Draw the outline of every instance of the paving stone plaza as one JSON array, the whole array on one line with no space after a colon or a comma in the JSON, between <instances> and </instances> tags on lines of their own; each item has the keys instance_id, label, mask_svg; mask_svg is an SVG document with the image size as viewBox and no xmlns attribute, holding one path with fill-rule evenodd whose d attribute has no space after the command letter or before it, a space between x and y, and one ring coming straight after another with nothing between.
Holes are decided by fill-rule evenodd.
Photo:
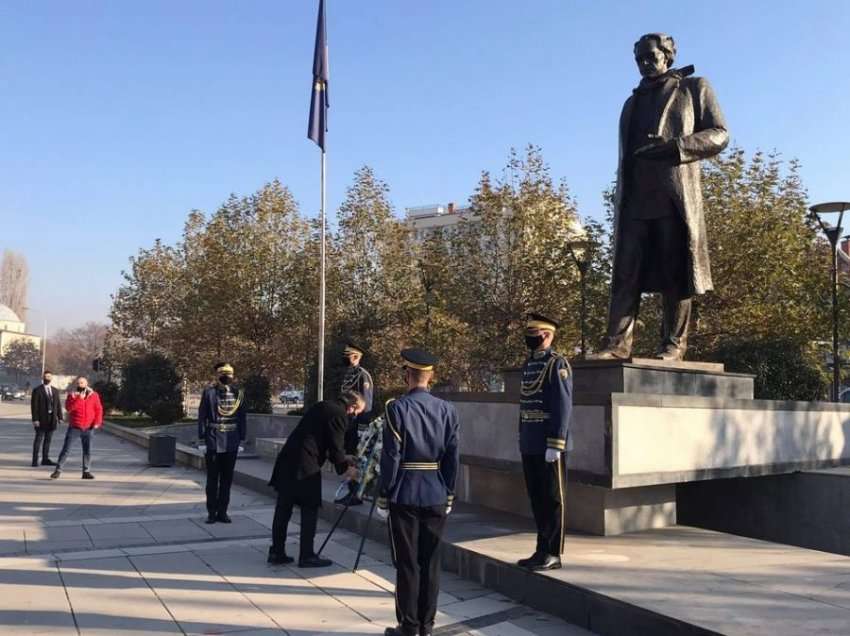
<instances>
[{"instance_id":1,"label":"paving stone plaza","mask_svg":"<svg viewBox=\"0 0 850 636\"><path fill-rule=\"evenodd\" d=\"M374 523L357 573L351 572L361 535L339 528L322 554L335 561L332 568L312 570L266 564L274 504L264 487L272 462L257 458L238 461L231 510L233 524L205 525L204 473L189 466L149 468L145 449L101 430L94 443L94 482L79 479L79 450L72 454L60 480L49 480L50 469L29 467L32 430L25 404L0 403L0 483L0 634L380 634L395 623L393 570L383 528ZM445 535L444 571L435 633L499 636L614 634L844 635L850 632L850 557L679 525L609 537L572 534L567 537L563 570L532 574L513 565L533 543L529 520L463 504L451 516ZM349 514L349 527L362 526L366 505ZM316 539L319 546L330 526L324 522ZM325 498L337 482L325 480ZM325 518L335 514L326 504Z\"/></svg>"},{"instance_id":2,"label":"paving stone plaza","mask_svg":"<svg viewBox=\"0 0 850 636\"><path fill-rule=\"evenodd\" d=\"M0 633L7 634L253 634L379 634L396 623L392 596L394 576L387 547L368 540L357 574L351 571L360 537L339 529L323 552L336 563L331 569L309 570L265 564L273 512L272 499L234 485L230 524L204 525L203 473L191 468L149 468L144 450L102 432L94 441L93 482L78 479L79 449L73 454L60 480L50 481L48 468L31 468L28 463L32 434L25 405L0 404L0 483ZM443 581L437 633L498 636L577 635L591 633L523 606L481 586L445 572ZM288 539L297 545L297 534Z\"/></svg>"}]
</instances>

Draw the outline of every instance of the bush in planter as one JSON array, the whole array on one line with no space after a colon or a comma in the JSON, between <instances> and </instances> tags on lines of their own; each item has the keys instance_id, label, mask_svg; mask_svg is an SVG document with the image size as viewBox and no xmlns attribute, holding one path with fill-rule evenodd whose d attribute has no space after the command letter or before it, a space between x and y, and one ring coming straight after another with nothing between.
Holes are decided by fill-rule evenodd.
<instances>
[{"instance_id":1,"label":"bush in planter","mask_svg":"<svg viewBox=\"0 0 850 636\"><path fill-rule=\"evenodd\" d=\"M132 359L122 370L122 381L118 396L117 406L126 413L133 412L143 412L159 423L170 423L183 417L183 398L181 388L182 378L178 373L173 362L161 354L151 353ZM173 415L179 411L179 415Z\"/></svg>"},{"instance_id":2,"label":"bush in planter","mask_svg":"<svg viewBox=\"0 0 850 636\"><path fill-rule=\"evenodd\" d=\"M269 380L263 376L258 374L252 374L246 378L243 386L244 396L247 412L252 413L262 413L269 414L273 412L271 401L271 390Z\"/></svg>"},{"instance_id":3,"label":"bush in planter","mask_svg":"<svg viewBox=\"0 0 850 636\"><path fill-rule=\"evenodd\" d=\"M150 405L146 411L147 415L156 423L162 425L167 425L178 421L184 417L185 413L182 401L166 400L159 400Z\"/></svg>"},{"instance_id":4,"label":"bush in planter","mask_svg":"<svg viewBox=\"0 0 850 636\"><path fill-rule=\"evenodd\" d=\"M92 387L99 395L105 412L109 412L115 410L117 407L119 391L119 387L116 383L99 380L92 385Z\"/></svg>"}]
</instances>

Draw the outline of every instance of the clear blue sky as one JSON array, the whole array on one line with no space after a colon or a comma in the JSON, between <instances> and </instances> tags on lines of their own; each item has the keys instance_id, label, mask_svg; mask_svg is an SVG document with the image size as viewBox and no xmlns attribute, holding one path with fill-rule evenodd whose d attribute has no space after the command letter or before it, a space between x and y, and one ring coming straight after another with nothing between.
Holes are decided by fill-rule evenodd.
<instances>
[{"instance_id":1,"label":"clear blue sky","mask_svg":"<svg viewBox=\"0 0 850 636\"><path fill-rule=\"evenodd\" d=\"M647 31L667 31L679 41L678 65L692 64L714 84L736 144L799 158L812 200L850 199L850 48L850 4L844 0L629 1L565 0L328 0L330 61L329 208L336 209L356 167L368 162L391 186L395 207L467 199L483 169L501 170L510 146L541 145L556 177L566 176L584 215L601 214L600 192L612 180L616 159L616 124L621 105L638 79L630 48L637 37ZM26 253L32 270L30 319L35 331L46 317L53 328L104 319L128 257L158 237L173 243L178 238L188 209L214 210L231 192L248 194L276 176L292 189L306 214L317 213L319 152L305 137L317 1L32 1L0 1L0 245Z\"/></svg>"}]
</instances>

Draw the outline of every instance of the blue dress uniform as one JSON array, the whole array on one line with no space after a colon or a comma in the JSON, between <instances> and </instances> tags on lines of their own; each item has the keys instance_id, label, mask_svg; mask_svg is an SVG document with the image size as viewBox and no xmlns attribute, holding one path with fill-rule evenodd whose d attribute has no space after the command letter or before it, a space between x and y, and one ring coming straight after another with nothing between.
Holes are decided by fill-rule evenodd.
<instances>
[{"instance_id":1,"label":"blue dress uniform","mask_svg":"<svg viewBox=\"0 0 850 636\"><path fill-rule=\"evenodd\" d=\"M564 496L566 471L563 453L572 448L569 432L572 404L572 375L568 361L550 347L533 351L523 366L520 402L519 443L525 479L537 530L537 543L534 556L519 563L533 567L541 566L548 557L557 557L558 561L552 561L548 567L559 567L564 542L565 508ZM530 314L527 327L532 334L548 330L555 331L557 323L538 314ZM546 458L547 449L550 453L550 462Z\"/></svg>"},{"instance_id":2,"label":"blue dress uniform","mask_svg":"<svg viewBox=\"0 0 850 636\"><path fill-rule=\"evenodd\" d=\"M220 377L218 383L204 390L202 394L198 415L198 436L206 445L206 453L205 460L207 473L206 496L208 515L207 523L221 522L230 523L227 513L234 470L240 442L245 440L247 429L247 417L243 391L230 385L233 375L233 368L228 364L222 364L215 369Z\"/></svg>"},{"instance_id":3,"label":"blue dress uniform","mask_svg":"<svg viewBox=\"0 0 850 636\"><path fill-rule=\"evenodd\" d=\"M431 633L435 618L439 588L440 558L439 548L447 515L452 505L459 463L459 427L457 413L453 405L434 396L424 387L416 387L398 399L387 402L383 441L378 507L390 509L388 522L393 560L397 570L396 595L396 610L399 626L384 633L411 636ZM402 352L403 364L410 369L431 372L437 359L418 349L407 349Z\"/></svg>"},{"instance_id":4,"label":"blue dress uniform","mask_svg":"<svg viewBox=\"0 0 850 636\"><path fill-rule=\"evenodd\" d=\"M363 396L365 403L364 411L359 415L351 419L350 424L346 429L345 440L345 453L355 456L359 440L358 436L359 424L367 425L371 420L371 413L373 404L374 384L371 374L363 367L358 364L348 366L341 382L340 393L347 391L354 391ZM363 356L364 350L360 347L352 343L346 343L343 354L347 360L353 355Z\"/></svg>"}]
</instances>

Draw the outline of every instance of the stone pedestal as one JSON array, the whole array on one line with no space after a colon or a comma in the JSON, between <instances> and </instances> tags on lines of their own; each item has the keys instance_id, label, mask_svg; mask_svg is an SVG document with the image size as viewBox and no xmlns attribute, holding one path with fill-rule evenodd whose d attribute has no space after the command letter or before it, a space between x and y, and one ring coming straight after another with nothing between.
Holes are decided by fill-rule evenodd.
<instances>
[{"instance_id":1,"label":"stone pedestal","mask_svg":"<svg viewBox=\"0 0 850 636\"><path fill-rule=\"evenodd\" d=\"M606 535L676 524L677 520L677 492L685 492L679 485L708 480L783 474L801 470L825 468L850 464L850 404L754 400L752 376L725 372L723 365L691 362L670 363L638 358L612 361L578 361L573 363L574 390L571 435L575 448L568 454L567 523L571 529ZM461 424L461 479L457 495L463 500L519 514L529 514L517 441L520 371L506 371L504 393L460 393L440 395L456 404Z\"/></svg>"}]
</instances>

